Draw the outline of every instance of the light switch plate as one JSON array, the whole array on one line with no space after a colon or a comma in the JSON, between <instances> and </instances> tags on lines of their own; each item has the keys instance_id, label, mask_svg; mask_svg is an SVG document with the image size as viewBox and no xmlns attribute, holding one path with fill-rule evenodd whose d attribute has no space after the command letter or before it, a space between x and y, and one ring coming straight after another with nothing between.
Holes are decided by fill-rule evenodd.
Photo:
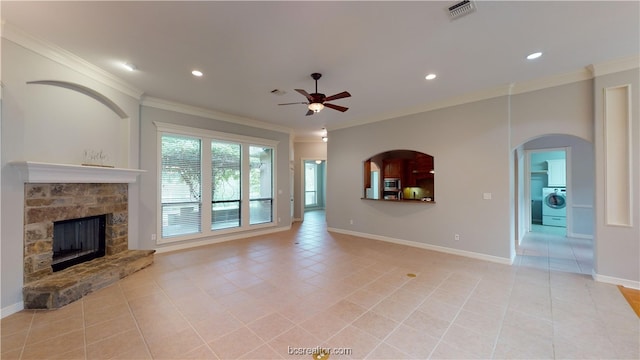
<instances>
[{"instance_id":1,"label":"light switch plate","mask_svg":"<svg viewBox=\"0 0 640 360\"><path fill-rule=\"evenodd\" d=\"M491 200L492 198L492 193L483 193L483 199L486 200Z\"/></svg>"}]
</instances>

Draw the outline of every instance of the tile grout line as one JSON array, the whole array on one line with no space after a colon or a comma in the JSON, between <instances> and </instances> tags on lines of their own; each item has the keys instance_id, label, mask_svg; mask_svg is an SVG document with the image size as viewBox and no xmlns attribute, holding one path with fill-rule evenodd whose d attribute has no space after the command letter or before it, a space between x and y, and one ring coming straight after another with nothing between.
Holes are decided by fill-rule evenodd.
<instances>
[{"instance_id":1,"label":"tile grout line","mask_svg":"<svg viewBox=\"0 0 640 360\"><path fill-rule=\"evenodd\" d=\"M506 307L503 312L502 315L499 328L496 337L491 354L491 358L493 359L495 358L495 354L500 336L504 327L504 322L506 318L508 312L510 300L513 293L513 289L514 289L517 277L515 275L511 281L508 298L509 300ZM517 271L516 274L517 276Z\"/></svg>"},{"instance_id":2,"label":"tile grout line","mask_svg":"<svg viewBox=\"0 0 640 360\"><path fill-rule=\"evenodd\" d=\"M554 360L555 358L556 360L556 341L555 337L556 327L556 322L554 318L554 310L553 312L554 305L551 280L552 271L549 268L548 275L548 283L549 293L548 291L550 306L550 310L549 308L551 319L552 327L551 346Z\"/></svg>"},{"instance_id":3,"label":"tile grout line","mask_svg":"<svg viewBox=\"0 0 640 360\"><path fill-rule=\"evenodd\" d=\"M356 292L362 289L366 286L372 283L382 277L382 276L387 273L383 273L361 286L348 293L340 299L323 311L327 310L341 301L345 301L352 302L346 299L352 295ZM314 334L308 333L324 345L328 343L328 341L332 339L337 334L344 330L349 326L353 324L356 320L363 316L363 313L355 319L350 322L347 322L343 327L338 330L331 336L325 340L318 339ZM299 323L294 323L295 325L300 327L304 330L301 323L311 319L309 318L303 320ZM377 302L377 304L386 298L386 297ZM324 274L318 273L319 276ZM370 310L366 309L365 313ZM359 304L353 304L360 306Z\"/></svg>"},{"instance_id":4,"label":"tile grout line","mask_svg":"<svg viewBox=\"0 0 640 360\"><path fill-rule=\"evenodd\" d=\"M209 344L201 335L193 325L190 320L186 318L182 311L178 308L171 297L167 295L164 288L154 279L154 281L163 294L168 300L171 304L178 312L183 320L185 320L189 326L203 342L208 349L219 359L222 359L219 355ZM178 272L183 275L199 290L208 296L208 294L188 277L188 275L183 273L181 269L177 269ZM236 317L225 308L225 312L229 313L229 315L235 318ZM197 348L191 349L191 351L197 349ZM238 320L242 323L239 319L235 319Z\"/></svg>"},{"instance_id":5,"label":"tile grout line","mask_svg":"<svg viewBox=\"0 0 640 360\"><path fill-rule=\"evenodd\" d=\"M234 330L228 332L218 337L218 339L242 328L243 327L263 341L263 344L242 354L239 356L244 356L255 350L259 349L261 345L266 345L273 350L266 341L247 326L248 324L238 318L223 305L220 305L224 307L224 312L240 323L242 326ZM190 327L204 343L207 348L219 359L223 359L219 355L201 335L193 325L190 320L186 318L182 312L175 304L171 298L166 293L160 284L157 284L163 293L180 314L183 319L188 323ZM206 291L195 282L192 281L188 274L184 274L180 269L178 269L193 285L195 287L205 295L210 296ZM234 281L224 278L239 289L233 293L241 292L245 290L239 286L235 285ZM269 315L268 313L255 319L250 322L256 321ZM272 283L258 276L262 280L274 286ZM224 273L218 275L224 277ZM278 313L277 310L271 313ZM216 338L212 341L218 340Z\"/></svg>"},{"instance_id":6,"label":"tile grout line","mask_svg":"<svg viewBox=\"0 0 640 360\"><path fill-rule=\"evenodd\" d=\"M33 323L35 318L35 311L33 311L31 317L28 330L19 355L19 359L22 359L23 356L26 348L27 341L33 327Z\"/></svg>"},{"instance_id":7,"label":"tile grout line","mask_svg":"<svg viewBox=\"0 0 640 360\"><path fill-rule=\"evenodd\" d=\"M402 326L407 319L423 304L428 300L429 296L435 292L453 273L451 273L444 279L434 288L430 292L420 303L416 305L412 312L405 317L402 321L398 321L398 323L384 338L380 339L380 341L367 355L367 356L374 352L383 343L405 354L409 355L405 351L385 342L385 340L389 338L389 336ZM393 294L395 291L383 298L374 305L378 305L379 304ZM379 315L388 319L385 315L377 314ZM404 325L410 327L413 329L410 325ZM399 288L396 291L401 288L404 284Z\"/></svg>"},{"instance_id":8,"label":"tile grout line","mask_svg":"<svg viewBox=\"0 0 640 360\"><path fill-rule=\"evenodd\" d=\"M139 325L138 320L133 312L132 307L131 309L130 301L126 296L121 286L121 282L118 282L118 286L124 297L126 302L126 304L130 314L134 321L138 332L142 339L146 349L147 353L152 360L153 358L147 340L144 335Z\"/></svg>"},{"instance_id":9,"label":"tile grout line","mask_svg":"<svg viewBox=\"0 0 640 360\"><path fill-rule=\"evenodd\" d=\"M84 359L88 358L87 350L88 352L87 345L87 335L86 331L87 329L86 325L85 312L85 303L84 298L83 296L80 300L82 303L82 308L81 306L82 312L82 316L83 336L83 347Z\"/></svg>"},{"instance_id":10,"label":"tile grout line","mask_svg":"<svg viewBox=\"0 0 640 360\"><path fill-rule=\"evenodd\" d=\"M428 358L432 358L433 354L438 347L443 341L444 338L453 325L455 321L458 317L462 311L464 306L468 301L471 296L480 283L481 279L480 279L469 293L451 321L447 327L434 347L429 354ZM448 280L453 274L452 272L445 280Z\"/></svg>"}]
</instances>

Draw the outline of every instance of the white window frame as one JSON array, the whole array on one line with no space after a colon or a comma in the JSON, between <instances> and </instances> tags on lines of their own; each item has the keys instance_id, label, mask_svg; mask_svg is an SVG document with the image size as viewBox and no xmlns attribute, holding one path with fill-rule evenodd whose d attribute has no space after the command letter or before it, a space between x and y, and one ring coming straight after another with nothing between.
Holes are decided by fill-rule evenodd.
<instances>
[{"instance_id":1,"label":"white window frame","mask_svg":"<svg viewBox=\"0 0 640 360\"><path fill-rule=\"evenodd\" d=\"M159 235L156 241L157 244L165 244L246 231L277 226L277 147L279 141L271 140L184 126L169 123L153 122L157 131L157 195L157 225L156 234L162 234L162 224L161 211L162 201L161 187L162 135L183 135L201 139L201 183L202 189L201 202L202 206L201 213L201 232L199 233L163 238ZM212 180L211 157L211 144L213 140L236 142L242 144L241 188L241 225L237 227L215 230L211 230L211 204L212 200L211 189ZM248 148L253 145L273 148L272 157L272 222L250 225L249 220L249 183L248 179L250 171L248 158L249 154Z\"/></svg>"}]
</instances>

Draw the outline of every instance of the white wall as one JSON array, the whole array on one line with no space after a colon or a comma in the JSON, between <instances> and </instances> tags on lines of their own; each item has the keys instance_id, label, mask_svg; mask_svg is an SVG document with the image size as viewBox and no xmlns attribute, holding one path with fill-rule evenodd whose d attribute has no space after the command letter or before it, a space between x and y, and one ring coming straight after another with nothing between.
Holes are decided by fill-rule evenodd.
<instances>
[{"instance_id":1,"label":"white wall","mask_svg":"<svg viewBox=\"0 0 640 360\"><path fill-rule=\"evenodd\" d=\"M563 134L576 136L593 143L593 80L585 80L564 85L552 87L511 96L511 113L510 128L511 145L513 149L533 139L550 134Z\"/></svg>"},{"instance_id":2,"label":"white wall","mask_svg":"<svg viewBox=\"0 0 640 360\"><path fill-rule=\"evenodd\" d=\"M1 282L3 314L20 309L22 301L23 269L23 222L24 186L16 169L7 162L21 160L68 164L82 164L84 149L103 150L112 158L110 163L117 167L138 168L138 99L107 84L114 82L96 73L92 76L84 75L92 71L88 70L82 74L75 68L51 60L4 37L2 43L3 104L2 109L2 152L1 167L2 185L1 192L2 210L0 239L2 248ZM58 80L79 84L96 91L116 103L130 117L122 119L100 102L79 92L64 88L46 85L28 85L27 81ZM129 195L132 204L129 209L130 240L135 244L137 229L137 220L138 188L135 184L130 186Z\"/></svg>"},{"instance_id":3,"label":"white wall","mask_svg":"<svg viewBox=\"0 0 640 360\"><path fill-rule=\"evenodd\" d=\"M290 181L289 166L289 134L245 125L241 125L208 117L205 110L200 115L189 113L192 109L175 105L175 111L144 105L141 108L141 139L140 143L141 161L141 168L148 171L140 177L141 190L140 197L140 247L148 249L153 248L160 250L164 248L186 247L205 242L214 242L226 236L216 236L175 243L159 245L151 238L153 234L157 234L158 212L158 172L157 163L158 159L157 134L157 129L153 122L169 123L189 127L277 141L275 178L277 187L274 196L277 200L276 217L282 220L276 225L279 230L288 229L291 223L289 192ZM252 236L249 231L236 236Z\"/></svg>"},{"instance_id":4,"label":"white wall","mask_svg":"<svg viewBox=\"0 0 640 360\"><path fill-rule=\"evenodd\" d=\"M596 277L604 281L618 282L622 279L632 281L624 285L640 288L640 98L638 94L640 87L640 69L636 69L627 71L600 75L596 77L594 90L596 162L596 235L595 246L596 250L595 265ZM628 196L631 201L630 218L631 224L627 226L607 224L606 217L606 177L607 165L605 161L604 122L604 88L630 85L631 90L629 100L630 119L629 126L630 152L629 173L630 189Z\"/></svg>"},{"instance_id":5,"label":"white wall","mask_svg":"<svg viewBox=\"0 0 640 360\"><path fill-rule=\"evenodd\" d=\"M576 201L583 205L594 204L596 211L596 274L599 279L638 287L640 242L639 191L633 192L633 227L606 226L603 221L603 158L599 133L593 129L601 129L602 91L604 87L630 83L633 89L640 89L638 69L598 77L594 80L582 80L559 86L440 109L419 114L333 131L328 149L328 172L342 176L330 176L328 186L327 222L331 230L391 241L409 241L424 247L443 247L445 251L457 252L478 257L487 256L498 260L511 258L516 234L511 222L522 223L510 201L522 206L519 193L510 200L509 191L522 191L522 175L514 165L522 158L522 145L530 140L551 134L565 134L562 144L551 137L553 144L534 143L534 147L552 147L569 146L572 150L572 180ZM361 172L362 162L373 154L398 148L411 149L435 155L435 205L361 200L362 186ZM639 98L635 93L632 97L632 189L639 189L640 126L638 118ZM592 215L587 212L578 216L572 231L589 233L589 220ZM492 200L481 200L484 192L492 192ZM461 234L460 241L453 241L453 233Z\"/></svg>"},{"instance_id":6,"label":"white wall","mask_svg":"<svg viewBox=\"0 0 640 360\"><path fill-rule=\"evenodd\" d=\"M332 131L328 145L327 223L330 228L339 231L382 238L394 241L408 241L423 245L453 249L508 263L511 255L509 236L510 223L509 166L508 97L505 96L355 127ZM435 184L434 197L436 203L403 203L367 200L361 200L363 192L362 169L363 161L378 153L396 149L408 149L434 155ZM491 193L492 200L483 200L483 193ZM454 241L454 234L460 234L460 241Z\"/></svg>"}]
</instances>

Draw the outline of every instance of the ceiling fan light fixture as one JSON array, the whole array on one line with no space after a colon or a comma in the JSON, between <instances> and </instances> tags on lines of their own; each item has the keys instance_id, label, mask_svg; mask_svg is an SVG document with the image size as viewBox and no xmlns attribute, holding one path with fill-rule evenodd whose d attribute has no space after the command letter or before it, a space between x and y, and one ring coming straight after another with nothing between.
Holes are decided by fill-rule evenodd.
<instances>
[{"instance_id":1,"label":"ceiling fan light fixture","mask_svg":"<svg viewBox=\"0 0 640 360\"><path fill-rule=\"evenodd\" d=\"M321 103L311 103L308 105L308 109L316 113L320 112L324 107L325 106Z\"/></svg>"}]
</instances>

